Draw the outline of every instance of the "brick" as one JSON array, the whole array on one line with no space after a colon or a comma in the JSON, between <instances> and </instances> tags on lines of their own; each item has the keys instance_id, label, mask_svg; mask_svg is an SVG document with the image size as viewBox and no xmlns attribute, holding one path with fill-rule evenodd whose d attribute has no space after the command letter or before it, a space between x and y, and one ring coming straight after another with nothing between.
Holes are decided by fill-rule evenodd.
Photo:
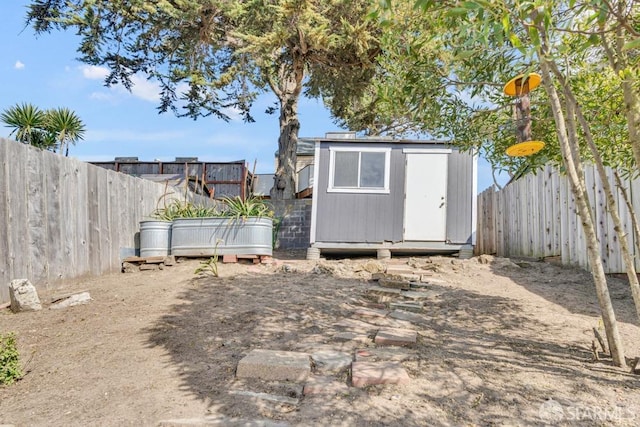
<instances>
[{"instance_id":1,"label":"brick","mask_svg":"<svg viewBox=\"0 0 640 427\"><path fill-rule=\"evenodd\" d=\"M237 255L223 255L222 260L223 263L235 263L239 260L238 259Z\"/></svg>"},{"instance_id":2,"label":"brick","mask_svg":"<svg viewBox=\"0 0 640 427\"><path fill-rule=\"evenodd\" d=\"M402 329L388 328L379 330L374 339L374 342L379 345L388 345L401 346L410 345L416 343L417 339L417 332L412 330Z\"/></svg>"},{"instance_id":3,"label":"brick","mask_svg":"<svg viewBox=\"0 0 640 427\"><path fill-rule=\"evenodd\" d=\"M410 378L404 368L397 362L352 362L352 385L355 387L363 387L371 385L386 384L405 384L410 382Z\"/></svg>"},{"instance_id":4,"label":"brick","mask_svg":"<svg viewBox=\"0 0 640 427\"><path fill-rule=\"evenodd\" d=\"M239 361L236 373L237 378L258 378L263 380L300 382L307 379L311 371L311 367L309 355L305 353L258 349L254 349L242 359Z\"/></svg>"}]
</instances>

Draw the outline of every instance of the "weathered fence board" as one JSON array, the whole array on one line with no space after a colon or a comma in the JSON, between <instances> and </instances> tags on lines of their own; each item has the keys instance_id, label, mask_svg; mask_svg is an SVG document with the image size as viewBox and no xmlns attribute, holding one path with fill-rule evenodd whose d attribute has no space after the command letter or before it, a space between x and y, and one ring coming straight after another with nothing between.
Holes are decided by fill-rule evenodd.
<instances>
[{"instance_id":1,"label":"weathered fence board","mask_svg":"<svg viewBox=\"0 0 640 427\"><path fill-rule=\"evenodd\" d=\"M567 178L551 167L546 167L537 173L528 175L497 191L492 187L478 195L478 224L476 253L495 254L499 256L524 257L560 257L563 264L580 266L588 269L587 246L580 219L577 214L577 207ZM586 195L590 204L601 249L601 256L607 273L625 273L625 265L621 255L620 241L610 214L602 181L594 167L585 167ZM617 190L614 195L617 207L630 249L637 251L633 237L631 215L621 192ZM640 179L622 181L635 211L640 210ZM612 189L617 188L613 170L607 169L607 178ZM640 264L637 256L635 264ZM492 228L487 224L496 224Z\"/></svg>"},{"instance_id":2,"label":"weathered fence board","mask_svg":"<svg viewBox=\"0 0 640 427\"><path fill-rule=\"evenodd\" d=\"M138 244L136 240L140 221L150 216L166 189L165 185L122 174L12 141L0 139L0 302L9 301L8 286L12 279L27 278L40 289L45 289L58 281L90 274L96 275L120 270L121 258L133 254Z\"/></svg>"},{"instance_id":3,"label":"weathered fence board","mask_svg":"<svg viewBox=\"0 0 640 427\"><path fill-rule=\"evenodd\" d=\"M8 204L9 172L7 161L7 148L6 144L0 143L0 231L0 284L5 283L9 283L11 276L8 263L10 250L9 243L9 229L4 225L8 224ZM4 286L0 286L0 301L7 301L9 298L8 287Z\"/></svg>"}]
</instances>

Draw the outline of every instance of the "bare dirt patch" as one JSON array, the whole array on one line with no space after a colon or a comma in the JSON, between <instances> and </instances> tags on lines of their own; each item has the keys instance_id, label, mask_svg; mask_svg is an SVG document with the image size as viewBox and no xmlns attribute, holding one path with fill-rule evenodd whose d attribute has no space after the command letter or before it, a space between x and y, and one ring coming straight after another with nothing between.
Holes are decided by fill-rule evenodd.
<instances>
[{"instance_id":1,"label":"bare dirt patch","mask_svg":"<svg viewBox=\"0 0 640 427\"><path fill-rule=\"evenodd\" d=\"M187 260L164 270L110 275L74 283L40 294L44 303L58 294L88 290L93 300L88 304L65 309L13 314L8 310L0 311L0 331L15 331L27 373L21 381L0 389L0 423L19 425L269 425L331 426L566 425L638 425L640 418L640 376L612 366L606 355L594 362L591 348L593 327L599 328L598 306L589 273L541 262L519 262L489 257L464 260L446 257L395 258L385 261L363 258L309 261L294 253L280 253L271 265L220 264L220 278L194 276L199 260ZM339 386L323 394L302 396L302 384L236 379L235 372L239 360L254 349L306 352L333 350L355 355L359 349L376 349L372 339L376 328L391 326L414 330L418 335L417 343L379 356L398 359L412 380L407 384L351 387L349 369L323 376ZM432 271L423 311L409 315L407 320L357 315L360 308L381 308L370 294L372 272L378 264ZM640 356L640 332L628 286L621 279L611 278L610 287L628 356ZM337 340L334 335L353 331L355 340ZM258 393L289 398L280 400L268 399Z\"/></svg>"}]
</instances>

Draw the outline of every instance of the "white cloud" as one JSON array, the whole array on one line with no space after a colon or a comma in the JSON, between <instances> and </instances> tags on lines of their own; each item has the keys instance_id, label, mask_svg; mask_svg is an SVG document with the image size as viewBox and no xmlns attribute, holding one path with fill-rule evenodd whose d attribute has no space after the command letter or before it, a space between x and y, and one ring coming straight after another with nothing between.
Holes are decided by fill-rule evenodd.
<instances>
[{"instance_id":1,"label":"white cloud","mask_svg":"<svg viewBox=\"0 0 640 427\"><path fill-rule=\"evenodd\" d=\"M132 78L132 84L133 84L131 92L133 96L148 101L157 102L160 98L160 87L158 83L147 79L138 75L134 75Z\"/></svg>"},{"instance_id":2,"label":"white cloud","mask_svg":"<svg viewBox=\"0 0 640 427\"><path fill-rule=\"evenodd\" d=\"M23 69L25 68L25 64L23 63L19 60L17 60L14 66L14 68L18 70Z\"/></svg>"},{"instance_id":3,"label":"white cloud","mask_svg":"<svg viewBox=\"0 0 640 427\"><path fill-rule=\"evenodd\" d=\"M95 66L91 65L92 66L81 66L80 68L84 78L91 80L103 80L109 73L108 69L104 67Z\"/></svg>"},{"instance_id":4,"label":"white cloud","mask_svg":"<svg viewBox=\"0 0 640 427\"><path fill-rule=\"evenodd\" d=\"M242 121L242 113L240 109L236 107L229 107L222 109L222 111L221 112L229 117L231 122L232 121L237 122Z\"/></svg>"},{"instance_id":5,"label":"white cloud","mask_svg":"<svg viewBox=\"0 0 640 427\"><path fill-rule=\"evenodd\" d=\"M131 77L132 87L130 92L123 86L119 84L113 86L109 89L111 93L121 96L129 95L147 101L154 102L158 102L160 98L160 88L157 82L149 80L142 75L135 75ZM80 69L84 78L90 80L103 80L108 76L109 72L108 68L97 66L81 66ZM93 92L90 99L103 100L113 100L113 96L110 96L103 92Z\"/></svg>"}]
</instances>

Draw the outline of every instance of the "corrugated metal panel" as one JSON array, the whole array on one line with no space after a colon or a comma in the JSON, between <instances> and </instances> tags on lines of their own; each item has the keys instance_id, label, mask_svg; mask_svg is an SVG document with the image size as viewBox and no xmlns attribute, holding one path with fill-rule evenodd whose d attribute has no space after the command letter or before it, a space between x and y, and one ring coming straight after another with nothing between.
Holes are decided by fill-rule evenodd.
<instances>
[{"instance_id":1,"label":"corrugated metal panel","mask_svg":"<svg viewBox=\"0 0 640 427\"><path fill-rule=\"evenodd\" d=\"M328 193L329 163L329 144L322 142L320 154L320 172L313 190L317 193L317 216L316 241L327 242L367 242L400 241L402 237L403 206L404 194L404 158L401 148L389 144L385 145L391 147L390 182L390 194L342 193ZM352 146L352 144L331 143L331 146ZM383 144L376 144L377 149Z\"/></svg>"},{"instance_id":2,"label":"corrugated metal panel","mask_svg":"<svg viewBox=\"0 0 640 427\"><path fill-rule=\"evenodd\" d=\"M182 218L174 220L171 233L171 254L181 256L206 256L235 254L240 255L272 255L273 223L269 217L238 219L220 217L218 218Z\"/></svg>"},{"instance_id":3,"label":"corrugated metal panel","mask_svg":"<svg viewBox=\"0 0 640 427\"><path fill-rule=\"evenodd\" d=\"M473 155L470 153L462 153L454 151L449 155L448 172L447 195L447 222L446 231L447 241L451 243L464 244L471 244L472 240L472 219L473 199L475 196L473 193L473 163Z\"/></svg>"}]
</instances>

